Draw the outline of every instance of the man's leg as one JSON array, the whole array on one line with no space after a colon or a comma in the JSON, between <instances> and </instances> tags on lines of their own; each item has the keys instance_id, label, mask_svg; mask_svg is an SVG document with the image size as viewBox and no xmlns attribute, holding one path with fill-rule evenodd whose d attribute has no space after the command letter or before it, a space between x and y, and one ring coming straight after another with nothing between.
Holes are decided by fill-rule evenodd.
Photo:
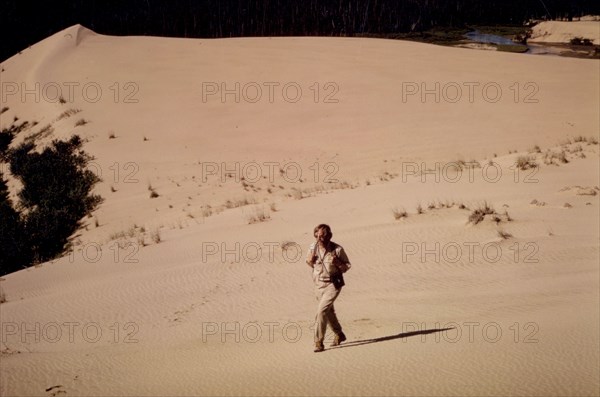
<instances>
[{"instance_id":1,"label":"man's leg","mask_svg":"<svg viewBox=\"0 0 600 397\"><path fill-rule=\"evenodd\" d=\"M334 339L331 346L338 346L347 339L337 318L333 304L328 313L328 320L335 334ZM339 296L339 291L338 294Z\"/></svg>"},{"instance_id":2,"label":"man's leg","mask_svg":"<svg viewBox=\"0 0 600 397\"><path fill-rule=\"evenodd\" d=\"M330 318L335 316L335 323L339 328L339 323L334 311L332 316L331 315L331 311L335 300L339 294L340 290L337 290L331 283L326 286L318 289L318 293L320 296L316 318L315 341L317 343L323 343L325 335L327 324Z\"/></svg>"},{"instance_id":3,"label":"man's leg","mask_svg":"<svg viewBox=\"0 0 600 397\"><path fill-rule=\"evenodd\" d=\"M329 324L330 324L333 331L336 335L338 335L342 333L342 328L338 320L335 311L333 303L327 313L327 317ZM339 296L339 291L338 294Z\"/></svg>"}]
</instances>

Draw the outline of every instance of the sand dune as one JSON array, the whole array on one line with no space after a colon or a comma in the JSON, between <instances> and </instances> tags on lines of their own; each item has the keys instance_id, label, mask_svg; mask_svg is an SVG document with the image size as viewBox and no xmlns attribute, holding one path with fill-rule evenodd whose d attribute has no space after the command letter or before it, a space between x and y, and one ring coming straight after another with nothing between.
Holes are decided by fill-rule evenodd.
<instances>
[{"instance_id":1,"label":"sand dune","mask_svg":"<svg viewBox=\"0 0 600 397\"><path fill-rule=\"evenodd\" d=\"M340 38L278 38L214 40L183 40L143 37L111 37L94 34L78 25L55 35L3 63L3 82L18 83L17 93L9 96L10 110L2 116L5 124L14 116L39 121L40 127L52 123L55 133L46 139L78 133L90 141L85 148L97 158L95 167L104 180L97 190L107 201L96 217L105 227L90 232L90 239L103 241L113 233L154 220L156 225L166 224L178 215L187 220L184 210L199 218L209 204L216 209L226 202L253 196L257 201L294 194L292 187L307 189L333 179L354 185L379 178L384 172L400 173L403 161L444 161L480 159L545 142L553 145L566 136L588 135L598 130L597 107L599 95L596 70L585 60L524 58L516 54L492 54L399 41ZM245 175L253 178L251 163L259 163L260 180L244 190L239 178ZM63 105L43 100L57 84L67 102ZM34 98L20 87L35 90L35 81L40 83L39 105L31 106ZM148 194L149 184L161 195L155 200L140 200ZM238 178L222 183L226 168L232 169ZM71 108L81 112L54 122L61 113ZM256 84L261 90L261 98L253 103L248 100L256 97ZM80 118L91 122L85 126L73 127ZM286 179L279 176L280 167L290 174ZM206 92L215 84L219 91L210 95ZM437 60L445 58L443 73ZM212 188L221 184L221 195ZM296 172L300 166L303 183ZM276 194L265 192L270 187Z\"/></svg>"},{"instance_id":2,"label":"sand dune","mask_svg":"<svg viewBox=\"0 0 600 397\"><path fill-rule=\"evenodd\" d=\"M106 199L80 236L75 251L60 259L8 275L0 282L8 300L0 306L2 325L0 395L599 395L599 298L599 92L598 61L468 50L399 41L339 38L268 38L205 40L102 36L76 25L45 40L2 63L2 82L33 85L80 83L64 104L10 94L1 105L9 107L0 124L6 127L15 116L55 128L42 142L81 133L103 179L96 191ZM333 226L334 240L346 248L353 265L336 308L349 342L316 355L312 351L312 325L316 303L308 267L303 262L314 225L323 222ZM467 222L471 213L486 202L497 212L477 224ZM240 82L240 100L205 91L222 85L231 90ZM514 165L519 156L532 156L539 167L519 171ZM267 212L269 221L247 224L257 209ZM103 95L93 103L91 94L81 87L100 87ZM549 152L564 152L567 162L549 162ZM250 164L262 165L260 178L253 183ZM407 210L407 218L394 219L393 208ZM60 114L70 108L82 111L58 120ZM294 87L301 87L302 97L292 102ZM251 103L257 86L263 90L261 99ZM149 184L160 196L149 198ZM302 183L291 171L302 170ZM74 127L81 117L90 123ZM422 88L434 91L421 98Z\"/></svg>"},{"instance_id":3,"label":"sand dune","mask_svg":"<svg viewBox=\"0 0 600 397\"><path fill-rule=\"evenodd\" d=\"M558 21L545 21L540 23L533 27L531 38L528 40L532 42L557 43L570 43L572 39L577 37L590 39L597 46L600 42L600 23L596 20L583 20L574 22Z\"/></svg>"}]
</instances>

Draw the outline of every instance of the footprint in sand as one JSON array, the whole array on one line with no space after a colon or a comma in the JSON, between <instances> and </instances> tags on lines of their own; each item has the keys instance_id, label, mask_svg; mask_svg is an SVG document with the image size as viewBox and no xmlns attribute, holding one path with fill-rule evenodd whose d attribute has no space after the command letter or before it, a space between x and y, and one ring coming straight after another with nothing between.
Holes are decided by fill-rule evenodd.
<instances>
[{"instance_id":1,"label":"footprint in sand","mask_svg":"<svg viewBox=\"0 0 600 397\"><path fill-rule=\"evenodd\" d=\"M18 350L14 350L10 348L6 347L5 349L1 350L0 351L0 356L8 356L21 353L22 352Z\"/></svg>"},{"instance_id":2,"label":"footprint in sand","mask_svg":"<svg viewBox=\"0 0 600 397\"><path fill-rule=\"evenodd\" d=\"M195 304L192 304L187 307L181 310L179 310L173 313L173 315L169 316L164 316L168 321L170 323L179 323L193 311L195 307Z\"/></svg>"},{"instance_id":3,"label":"footprint in sand","mask_svg":"<svg viewBox=\"0 0 600 397\"><path fill-rule=\"evenodd\" d=\"M546 204L546 202L540 201L536 200L538 199L534 199L529 203L532 205L541 206L545 206Z\"/></svg>"},{"instance_id":4,"label":"footprint in sand","mask_svg":"<svg viewBox=\"0 0 600 397\"><path fill-rule=\"evenodd\" d=\"M56 396L66 395L67 393L63 388L65 387L61 385L55 385L57 386L53 386L46 389L46 391L48 394L48 395L53 397Z\"/></svg>"},{"instance_id":5,"label":"footprint in sand","mask_svg":"<svg viewBox=\"0 0 600 397\"><path fill-rule=\"evenodd\" d=\"M559 190L560 192L567 191L576 195L581 195L596 196L600 190L599 186L589 187L582 186L576 185L572 186L567 186Z\"/></svg>"}]
</instances>

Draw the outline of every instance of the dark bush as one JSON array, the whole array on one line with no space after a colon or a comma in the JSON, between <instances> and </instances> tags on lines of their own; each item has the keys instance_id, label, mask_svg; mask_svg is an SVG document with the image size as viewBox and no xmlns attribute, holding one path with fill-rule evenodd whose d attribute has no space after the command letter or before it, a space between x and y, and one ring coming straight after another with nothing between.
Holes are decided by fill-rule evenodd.
<instances>
[{"instance_id":1,"label":"dark bush","mask_svg":"<svg viewBox=\"0 0 600 397\"><path fill-rule=\"evenodd\" d=\"M25 231L24 233L23 225L18 212L14 209L8 195L8 191L6 183L2 174L0 172L0 269L0 274L5 274L22 268L28 266L31 261L30 253L24 243Z\"/></svg>"},{"instance_id":2,"label":"dark bush","mask_svg":"<svg viewBox=\"0 0 600 397\"><path fill-rule=\"evenodd\" d=\"M26 121L19 124L11 124L11 126L7 128L0 130L0 161L8 162L6 156L9 146L16 135L23 130L29 127L29 122Z\"/></svg>"},{"instance_id":3,"label":"dark bush","mask_svg":"<svg viewBox=\"0 0 600 397\"><path fill-rule=\"evenodd\" d=\"M591 46L593 45L593 41L587 38L577 37L575 37L569 41L573 45L580 45Z\"/></svg>"},{"instance_id":4,"label":"dark bush","mask_svg":"<svg viewBox=\"0 0 600 397\"><path fill-rule=\"evenodd\" d=\"M16 213L6 195L0 196L2 208L2 236L14 235L17 242L13 244L8 240L2 240L2 252L12 250L15 244L20 248L18 260L13 259L2 264L1 273L5 274L28 265L53 259L61 255L68 247L70 238L81 225L81 219L92 212L102 201L101 196L90 194L93 187L100 179L85 167L91 159L82 149L83 142L79 136L74 136L67 141L55 141L41 152L35 152L36 146L33 142L24 143L14 149L7 149L5 157L9 160L11 172L24 186L18 194L21 213Z\"/></svg>"}]
</instances>

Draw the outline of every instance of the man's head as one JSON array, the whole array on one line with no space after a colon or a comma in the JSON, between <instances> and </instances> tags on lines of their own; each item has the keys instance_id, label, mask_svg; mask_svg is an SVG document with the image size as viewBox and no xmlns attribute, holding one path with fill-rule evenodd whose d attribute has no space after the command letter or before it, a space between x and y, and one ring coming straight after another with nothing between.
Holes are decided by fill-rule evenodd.
<instances>
[{"instance_id":1,"label":"man's head","mask_svg":"<svg viewBox=\"0 0 600 397\"><path fill-rule=\"evenodd\" d=\"M320 242L326 244L331 240L332 236L332 234L330 226L326 224L320 224L314 228L314 237Z\"/></svg>"}]
</instances>

